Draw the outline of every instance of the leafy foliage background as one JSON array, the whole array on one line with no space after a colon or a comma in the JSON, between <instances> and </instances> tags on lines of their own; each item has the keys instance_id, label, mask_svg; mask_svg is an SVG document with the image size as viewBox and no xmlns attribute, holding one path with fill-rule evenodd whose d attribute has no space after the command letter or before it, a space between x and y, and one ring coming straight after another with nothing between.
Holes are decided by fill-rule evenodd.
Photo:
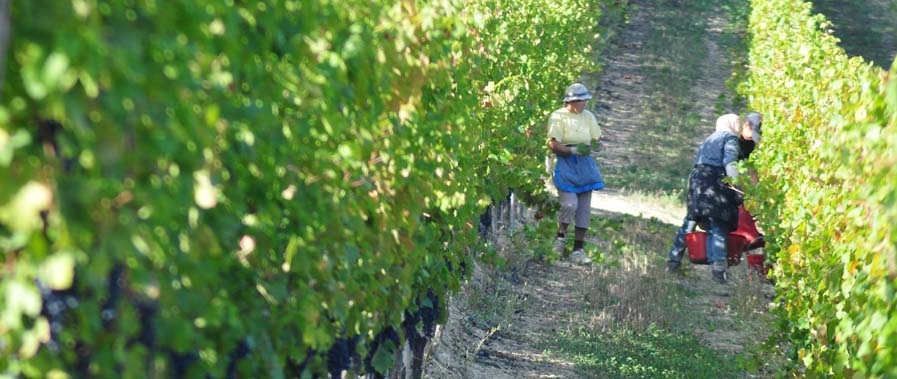
<instances>
[{"instance_id":1,"label":"leafy foliage background","mask_svg":"<svg viewBox=\"0 0 897 379\"><path fill-rule=\"evenodd\" d=\"M344 369L384 373L401 338L427 331L448 290L455 289L477 252L475 219L493 199L513 188L536 204L546 199L542 187L543 122L548 113L560 106L562 90L590 65L601 3L578 0L562 3L547 1L226 1L76 0L11 3L12 36L0 110L0 245L5 254L0 281L0 375L7 377L222 377L249 373L273 378L337 373Z\"/></svg>"},{"instance_id":2,"label":"leafy foliage background","mask_svg":"<svg viewBox=\"0 0 897 379\"><path fill-rule=\"evenodd\" d=\"M779 293L780 341L791 347L796 367L805 366L808 377L885 378L897 375L894 351L897 342L897 316L893 305L897 275L897 226L894 153L897 129L897 64L887 72L858 58L849 58L829 31L830 25L822 15L813 15L809 2L789 0L754 0L751 27L750 79L745 88L752 108L765 113L763 148L758 149L760 184L755 191L761 220L768 220L766 235L774 238L768 251L778 251L774 275Z\"/></svg>"}]
</instances>

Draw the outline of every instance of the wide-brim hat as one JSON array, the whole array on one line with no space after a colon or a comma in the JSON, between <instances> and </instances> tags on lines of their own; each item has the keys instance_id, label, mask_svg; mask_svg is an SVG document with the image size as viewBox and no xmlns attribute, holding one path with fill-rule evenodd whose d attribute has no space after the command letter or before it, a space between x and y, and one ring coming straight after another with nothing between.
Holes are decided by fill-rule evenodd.
<instances>
[{"instance_id":1,"label":"wide-brim hat","mask_svg":"<svg viewBox=\"0 0 897 379\"><path fill-rule=\"evenodd\" d=\"M565 92L564 103L576 101L587 100L593 98L588 90L583 84L579 83L574 83L567 88Z\"/></svg>"}]
</instances>

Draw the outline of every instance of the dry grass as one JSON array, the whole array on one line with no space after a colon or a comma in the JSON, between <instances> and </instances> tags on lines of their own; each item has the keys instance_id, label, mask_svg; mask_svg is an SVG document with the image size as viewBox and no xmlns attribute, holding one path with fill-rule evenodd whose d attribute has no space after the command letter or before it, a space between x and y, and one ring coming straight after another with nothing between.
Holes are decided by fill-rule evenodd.
<instances>
[{"instance_id":1,"label":"dry grass","mask_svg":"<svg viewBox=\"0 0 897 379\"><path fill-rule=\"evenodd\" d=\"M760 361L757 355L770 319L767 309L771 287L765 280L749 274L744 264L733 268L732 285L721 286L711 281L708 267L686 264L682 276L665 273L665 253L675 232L675 226L653 219L601 211L594 215L586 247L596 262L590 266L574 266L550 253L554 221L526 222L514 231L500 229L489 241L492 259L478 263L470 280L453 302L455 363L446 358L440 363L443 374L433 374L432 378L455 379L447 372L464 372L467 378L496 378L553 371L560 377L605 378L633 368L677 373L669 377L704 377L694 373L708 369L703 366L686 367L680 362L644 354L644 345L648 344L663 354L680 357L698 354L721 357L726 363L713 369L728 372L721 377L746 378L767 377L738 366L739 361ZM614 360L625 357L631 360L623 363ZM567 370L567 375L557 374L558 370Z\"/></svg>"},{"instance_id":2,"label":"dry grass","mask_svg":"<svg viewBox=\"0 0 897 379\"><path fill-rule=\"evenodd\" d=\"M595 269L592 279L578 284L578 289L589 302L590 313L583 313L583 324L598 330L628 329L639 331L654 325L673 330L725 329L736 332L739 341L717 341L737 346L758 345L764 336L756 332L758 325L765 331L768 320L767 308L772 292L771 285L764 279L748 270L745 262L731 268L731 283L725 286L718 285L709 280L710 275L708 267L685 264L682 276L664 272L666 253L670 246L675 228L657 221L625 216L596 217L595 223L603 226L595 241L606 262Z\"/></svg>"}]
</instances>

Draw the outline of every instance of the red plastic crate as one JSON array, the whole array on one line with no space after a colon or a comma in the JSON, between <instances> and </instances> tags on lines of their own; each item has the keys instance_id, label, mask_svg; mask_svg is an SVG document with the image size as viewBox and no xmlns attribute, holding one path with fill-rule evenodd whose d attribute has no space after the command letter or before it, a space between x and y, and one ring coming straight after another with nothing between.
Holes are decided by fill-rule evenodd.
<instances>
[{"instance_id":1,"label":"red plastic crate","mask_svg":"<svg viewBox=\"0 0 897 379\"><path fill-rule=\"evenodd\" d=\"M750 250L762 247L765 245L764 236L758 229L753 216L747 211L743 205L738 207L739 216L737 229L732 232L732 234L737 234L744 238L746 246L743 250Z\"/></svg>"},{"instance_id":2,"label":"red plastic crate","mask_svg":"<svg viewBox=\"0 0 897 379\"><path fill-rule=\"evenodd\" d=\"M689 260L695 264L708 264L706 252L706 242L708 233L703 231L695 231L690 233L686 233L685 237L686 247L688 251ZM746 244L745 238L738 234L729 234L727 240L727 259L730 266L738 265L740 263L742 254Z\"/></svg>"}]
</instances>

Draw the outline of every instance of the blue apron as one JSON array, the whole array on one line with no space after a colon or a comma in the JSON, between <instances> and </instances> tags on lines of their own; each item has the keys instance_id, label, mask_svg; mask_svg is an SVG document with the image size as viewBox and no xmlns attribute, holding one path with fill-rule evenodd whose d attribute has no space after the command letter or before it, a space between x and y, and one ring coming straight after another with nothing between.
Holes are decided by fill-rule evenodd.
<instances>
[{"instance_id":1,"label":"blue apron","mask_svg":"<svg viewBox=\"0 0 897 379\"><path fill-rule=\"evenodd\" d=\"M557 156L557 163L554 172L554 181L557 188L562 191L576 193L581 193L594 190L600 190L605 188L605 183L596 163L594 159L590 156L585 156L571 155L565 157Z\"/></svg>"}]
</instances>

